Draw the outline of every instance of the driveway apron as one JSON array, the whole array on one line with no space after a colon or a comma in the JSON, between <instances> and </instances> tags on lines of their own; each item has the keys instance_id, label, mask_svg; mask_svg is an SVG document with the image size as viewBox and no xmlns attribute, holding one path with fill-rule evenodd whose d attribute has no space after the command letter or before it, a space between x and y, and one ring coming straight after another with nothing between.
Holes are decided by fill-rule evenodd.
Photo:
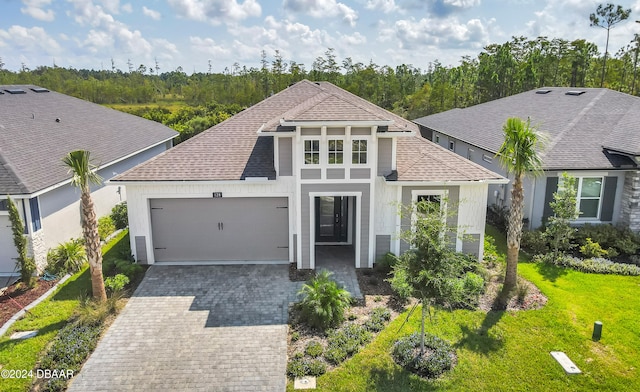
<instances>
[{"instance_id":1,"label":"driveway apron","mask_svg":"<svg viewBox=\"0 0 640 392\"><path fill-rule=\"evenodd\" d=\"M159 390L186 391L284 391L286 382L285 376L287 344L287 305L295 300L295 294L302 283L288 280L288 265L242 265L237 266L152 266L133 296L109 329L70 387L68 391L155 391Z\"/></svg>"}]
</instances>

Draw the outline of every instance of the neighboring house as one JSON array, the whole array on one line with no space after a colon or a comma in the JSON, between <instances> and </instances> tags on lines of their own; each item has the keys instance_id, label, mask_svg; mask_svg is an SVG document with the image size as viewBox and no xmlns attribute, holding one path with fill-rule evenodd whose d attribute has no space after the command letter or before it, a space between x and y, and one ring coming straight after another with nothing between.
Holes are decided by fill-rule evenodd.
<instances>
[{"instance_id":1,"label":"neighboring house","mask_svg":"<svg viewBox=\"0 0 640 392\"><path fill-rule=\"evenodd\" d=\"M166 152L114 178L111 183L127 187L131 245L136 258L141 263L190 263L197 262L242 263L296 263L298 268L316 268L315 251L318 245L344 245L356 267L372 267L377 258L389 251L399 253L408 247L398 239L399 230L412 227L410 219L397 216L398 203L408 204L421 198L448 203L444 208L455 208L449 223L463 227L468 236L456 243L458 250L481 256L484 233L485 208L488 184L505 183L506 179L423 139L416 125L329 83L315 83L305 80L291 86Z\"/></svg>"},{"instance_id":2,"label":"neighboring house","mask_svg":"<svg viewBox=\"0 0 640 392\"><path fill-rule=\"evenodd\" d=\"M0 277L17 273L16 255L7 209L7 194L14 200L25 223L25 233L28 237L30 254L34 256L39 269L45 265L47 250L73 237L81 237L79 191L70 184L70 175L66 166L62 162L62 158L72 150L85 149L90 151L99 175L106 180L168 149L177 133L163 125L144 119L32 85L0 86ZM125 199L125 188L118 186L94 186L92 193L98 216L108 215L113 206Z\"/></svg>"},{"instance_id":3,"label":"neighboring house","mask_svg":"<svg viewBox=\"0 0 640 392\"><path fill-rule=\"evenodd\" d=\"M532 228L539 227L545 218L553 214L549 204L558 186L558 180L562 172L566 171L578 179L578 208L581 214L576 223L609 223L626 225L636 231L640 231L640 98L603 88L576 88L550 87L527 92L463 109L455 109L414 120L419 126L424 137L495 172L506 175L495 156L503 141L503 126L508 117L530 118L530 123L544 135L544 147L542 151L544 173L540 178L525 181L525 215ZM504 205L509 195L505 185L490 187L488 204Z\"/></svg>"}]
</instances>

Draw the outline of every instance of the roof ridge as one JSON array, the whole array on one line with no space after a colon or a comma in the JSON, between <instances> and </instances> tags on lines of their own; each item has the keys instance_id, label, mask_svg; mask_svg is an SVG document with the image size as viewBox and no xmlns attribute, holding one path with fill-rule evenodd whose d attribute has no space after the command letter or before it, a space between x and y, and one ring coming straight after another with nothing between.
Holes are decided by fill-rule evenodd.
<instances>
[{"instance_id":1,"label":"roof ridge","mask_svg":"<svg viewBox=\"0 0 640 392\"><path fill-rule=\"evenodd\" d=\"M607 91L608 89L602 88L600 92L592 99L569 124L560 131L547 146L543 146L544 150L540 154L543 161L547 155L557 144L564 136L567 133L574 128L579 121L589 112Z\"/></svg>"}]
</instances>

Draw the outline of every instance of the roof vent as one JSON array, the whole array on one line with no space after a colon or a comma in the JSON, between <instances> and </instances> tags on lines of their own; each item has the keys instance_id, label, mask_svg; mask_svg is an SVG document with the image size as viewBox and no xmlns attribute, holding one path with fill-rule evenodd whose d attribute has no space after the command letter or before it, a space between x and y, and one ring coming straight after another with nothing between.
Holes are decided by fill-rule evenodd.
<instances>
[{"instance_id":1,"label":"roof vent","mask_svg":"<svg viewBox=\"0 0 640 392\"><path fill-rule=\"evenodd\" d=\"M5 89L5 91L11 94L24 94L27 92L21 89Z\"/></svg>"},{"instance_id":2,"label":"roof vent","mask_svg":"<svg viewBox=\"0 0 640 392\"><path fill-rule=\"evenodd\" d=\"M587 91L579 90L572 90L568 91L564 94L567 95L578 96L583 94Z\"/></svg>"},{"instance_id":3,"label":"roof vent","mask_svg":"<svg viewBox=\"0 0 640 392\"><path fill-rule=\"evenodd\" d=\"M32 91L38 93L44 93L49 92L49 90L45 88L37 87L33 88L31 88Z\"/></svg>"},{"instance_id":4,"label":"roof vent","mask_svg":"<svg viewBox=\"0 0 640 392\"><path fill-rule=\"evenodd\" d=\"M538 90L537 89L536 94L547 94L551 92L553 90L547 89L540 89L542 90Z\"/></svg>"}]
</instances>

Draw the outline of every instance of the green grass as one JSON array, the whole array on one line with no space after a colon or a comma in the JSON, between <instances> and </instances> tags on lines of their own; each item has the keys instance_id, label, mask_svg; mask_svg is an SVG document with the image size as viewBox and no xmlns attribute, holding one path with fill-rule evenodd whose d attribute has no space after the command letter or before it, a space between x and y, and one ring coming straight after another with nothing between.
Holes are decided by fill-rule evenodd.
<instances>
[{"instance_id":1,"label":"green grass","mask_svg":"<svg viewBox=\"0 0 640 392\"><path fill-rule=\"evenodd\" d=\"M134 109L145 108L145 107L154 108L163 108L168 110L173 113L182 108L189 105L184 101L184 99L178 96L168 96L163 98L159 98L154 102L137 104L137 103L109 104L104 104L104 106L114 109L127 112Z\"/></svg>"},{"instance_id":2,"label":"green grass","mask_svg":"<svg viewBox=\"0 0 640 392\"><path fill-rule=\"evenodd\" d=\"M426 381L405 371L394 363L389 353L396 338L420 330L419 311L414 312L405 326L399 330L406 317L406 312L393 321L372 343L340 367L318 378L319 391L570 391L640 391L640 335L638 320L640 312L640 277L587 274L555 267L547 267L529 263L521 263L518 268L521 275L536 284L550 300L542 310L513 312L439 311L433 324L427 323L427 331L447 339L457 348L458 364L450 373L434 381ZM568 376L550 355L549 351L565 351L584 374ZM592 342L591 337L593 323L598 320L603 322L603 338L598 342ZM504 238L489 227L487 232L495 236L499 251L505 252ZM294 389L289 382L288 390Z\"/></svg>"},{"instance_id":3,"label":"green grass","mask_svg":"<svg viewBox=\"0 0 640 392\"><path fill-rule=\"evenodd\" d=\"M80 302L80 298L90 296L92 291L88 266L79 271L58 288L53 295L29 311L27 315L15 323L4 336L0 337L0 364L3 369L30 370L34 368L44 349L55 337L59 331L73 315ZM125 230L103 247L104 258L117 257L120 252L128 247L128 235ZM1 379L0 384L0 391L28 391L32 379ZM10 340L9 336L15 331L24 331L27 330L39 330L38 336L25 340Z\"/></svg>"}]
</instances>

